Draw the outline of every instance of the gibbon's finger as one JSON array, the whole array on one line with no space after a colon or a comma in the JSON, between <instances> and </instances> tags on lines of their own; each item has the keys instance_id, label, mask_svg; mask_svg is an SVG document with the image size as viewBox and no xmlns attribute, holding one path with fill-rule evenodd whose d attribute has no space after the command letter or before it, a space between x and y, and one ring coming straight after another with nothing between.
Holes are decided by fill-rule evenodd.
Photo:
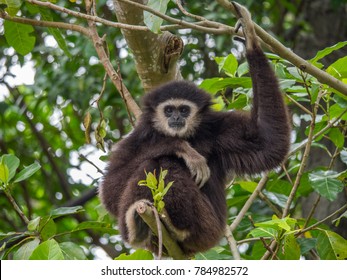
<instances>
[{"instance_id":1,"label":"gibbon's finger","mask_svg":"<svg viewBox=\"0 0 347 280\"><path fill-rule=\"evenodd\" d=\"M210 169L208 167L203 169L202 168L199 180L196 180L197 186L198 184L199 188L202 188L203 187L210 177Z\"/></svg>"},{"instance_id":2,"label":"gibbon's finger","mask_svg":"<svg viewBox=\"0 0 347 280\"><path fill-rule=\"evenodd\" d=\"M242 25L240 18L236 23L234 29L235 27L235 33L239 33L238 32L242 26Z\"/></svg>"},{"instance_id":3,"label":"gibbon's finger","mask_svg":"<svg viewBox=\"0 0 347 280\"><path fill-rule=\"evenodd\" d=\"M234 7L235 10L238 18L242 17L242 15L240 11L242 7L241 5L233 1L231 2Z\"/></svg>"}]
</instances>

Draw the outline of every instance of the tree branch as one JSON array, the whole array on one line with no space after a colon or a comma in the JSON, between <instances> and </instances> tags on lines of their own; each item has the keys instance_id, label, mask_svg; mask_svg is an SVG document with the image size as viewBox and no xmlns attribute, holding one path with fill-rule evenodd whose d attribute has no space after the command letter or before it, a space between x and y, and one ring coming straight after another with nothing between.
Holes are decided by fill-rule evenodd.
<instances>
[{"instance_id":1,"label":"tree branch","mask_svg":"<svg viewBox=\"0 0 347 280\"><path fill-rule=\"evenodd\" d=\"M244 205L238 214L236 218L232 223L230 226L231 233L232 232L237 228L237 227L247 213L248 209L250 208L254 201L257 197L265 185L268 178L268 172L263 175L256 188Z\"/></svg>"},{"instance_id":2,"label":"tree branch","mask_svg":"<svg viewBox=\"0 0 347 280\"><path fill-rule=\"evenodd\" d=\"M115 70L111 63L107 53L104 46L104 39L100 38L97 31L95 21L89 20L88 22L90 33L91 38L93 42L95 49L98 55L100 60L104 67L107 73L114 85L120 93L125 102L129 107L130 111L134 114L137 120L141 114L141 110L137 104L132 97L129 91L123 83L122 80ZM92 12L87 9L88 14Z\"/></svg>"},{"instance_id":3,"label":"tree branch","mask_svg":"<svg viewBox=\"0 0 347 280\"><path fill-rule=\"evenodd\" d=\"M178 245L176 241L177 240L172 239L172 238L167 230L164 225L160 222L160 227L162 232L163 240L164 247L168 250L168 255L177 260L183 259L187 259L187 258L183 253L181 249ZM158 236L158 231L157 222L153 212L152 208L143 201L138 201L137 203L136 210L137 212L155 235Z\"/></svg>"},{"instance_id":4,"label":"tree branch","mask_svg":"<svg viewBox=\"0 0 347 280\"><path fill-rule=\"evenodd\" d=\"M330 75L324 71L316 67L307 61L297 55L288 48L286 47L276 39L269 34L263 29L255 23L254 24L257 35L267 44L270 45L273 51L281 57L289 61L301 70L306 72L317 78L318 81L324 84L326 84L347 96L347 85ZM219 4L225 8L230 10L235 16L236 12L230 1L226 0L216 0Z\"/></svg>"},{"instance_id":5,"label":"tree branch","mask_svg":"<svg viewBox=\"0 0 347 280\"><path fill-rule=\"evenodd\" d=\"M88 29L84 27L78 25L61 22L56 22L39 20L35 20L21 17L11 16L4 12L0 10L0 18L2 18L9 21L36 26L43 27L56 28L69 30L78 32L88 37L90 37L90 35Z\"/></svg>"}]
</instances>

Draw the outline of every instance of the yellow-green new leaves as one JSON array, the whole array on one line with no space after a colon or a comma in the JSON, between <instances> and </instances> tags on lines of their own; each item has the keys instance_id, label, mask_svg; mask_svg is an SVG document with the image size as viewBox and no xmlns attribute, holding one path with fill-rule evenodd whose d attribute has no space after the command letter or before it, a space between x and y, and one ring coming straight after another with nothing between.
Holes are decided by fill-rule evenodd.
<instances>
[{"instance_id":1,"label":"yellow-green new leaves","mask_svg":"<svg viewBox=\"0 0 347 280\"><path fill-rule=\"evenodd\" d=\"M154 203L154 205L158 211L159 212L163 211L162 210L165 206L163 199L166 194L170 188L172 186L173 182L169 182L166 186L164 180L168 172L167 170L161 170L159 176L158 180L156 176L156 172L155 169L153 173L149 172L149 173L145 172L146 175L146 179L138 182L139 187L140 186L145 186L149 188L151 190Z\"/></svg>"},{"instance_id":2,"label":"yellow-green new leaves","mask_svg":"<svg viewBox=\"0 0 347 280\"><path fill-rule=\"evenodd\" d=\"M258 223L255 223L256 228L249 233L254 237L269 238L276 240L280 247L277 256L280 259L289 259L294 260L300 258L300 247L295 237L295 227L297 223L296 219L291 218L287 217L280 219L274 215L271 220Z\"/></svg>"}]
</instances>

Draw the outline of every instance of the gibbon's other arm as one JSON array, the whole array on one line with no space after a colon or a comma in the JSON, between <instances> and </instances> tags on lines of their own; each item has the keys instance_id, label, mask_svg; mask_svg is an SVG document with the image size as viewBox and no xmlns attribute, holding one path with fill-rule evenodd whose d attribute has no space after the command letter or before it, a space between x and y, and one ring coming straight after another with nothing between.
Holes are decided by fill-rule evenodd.
<instances>
[{"instance_id":1,"label":"gibbon's other arm","mask_svg":"<svg viewBox=\"0 0 347 280\"><path fill-rule=\"evenodd\" d=\"M238 174L252 174L257 173L274 168L281 164L287 154L289 146L289 138L290 128L287 109L284 103L277 79L270 65L259 44L258 40L250 14L244 7L232 1L239 18L236 26L236 30L241 27L244 35L246 48L246 56L248 63L253 86L253 106L250 114L235 114L233 111L228 113L224 120L223 128L217 141L223 145L221 149L225 156L228 167L232 169Z\"/></svg>"}]
</instances>

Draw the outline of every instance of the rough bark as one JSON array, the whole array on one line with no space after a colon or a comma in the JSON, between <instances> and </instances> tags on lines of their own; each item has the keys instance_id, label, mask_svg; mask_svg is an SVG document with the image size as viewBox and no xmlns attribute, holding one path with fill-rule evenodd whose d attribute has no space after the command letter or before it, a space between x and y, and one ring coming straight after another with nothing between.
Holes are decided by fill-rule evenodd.
<instances>
[{"instance_id":1,"label":"rough bark","mask_svg":"<svg viewBox=\"0 0 347 280\"><path fill-rule=\"evenodd\" d=\"M182 78L179 68L178 61L183 49L183 41L178 37L168 32L164 32L161 34L155 34L151 32L132 30L123 30L122 31L129 47L133 51L134 59L136 64L137 72L142 82L143 88L147 92L161 84L173 80L183 79ZM140 9L126 3L122 3L121 1L114 0L116 15L119 22L135 25L144 25L143 20L143 10ZM134 0L134 1L142 4L146 4L148 0Z\"/></svg>"}]
</instances>

